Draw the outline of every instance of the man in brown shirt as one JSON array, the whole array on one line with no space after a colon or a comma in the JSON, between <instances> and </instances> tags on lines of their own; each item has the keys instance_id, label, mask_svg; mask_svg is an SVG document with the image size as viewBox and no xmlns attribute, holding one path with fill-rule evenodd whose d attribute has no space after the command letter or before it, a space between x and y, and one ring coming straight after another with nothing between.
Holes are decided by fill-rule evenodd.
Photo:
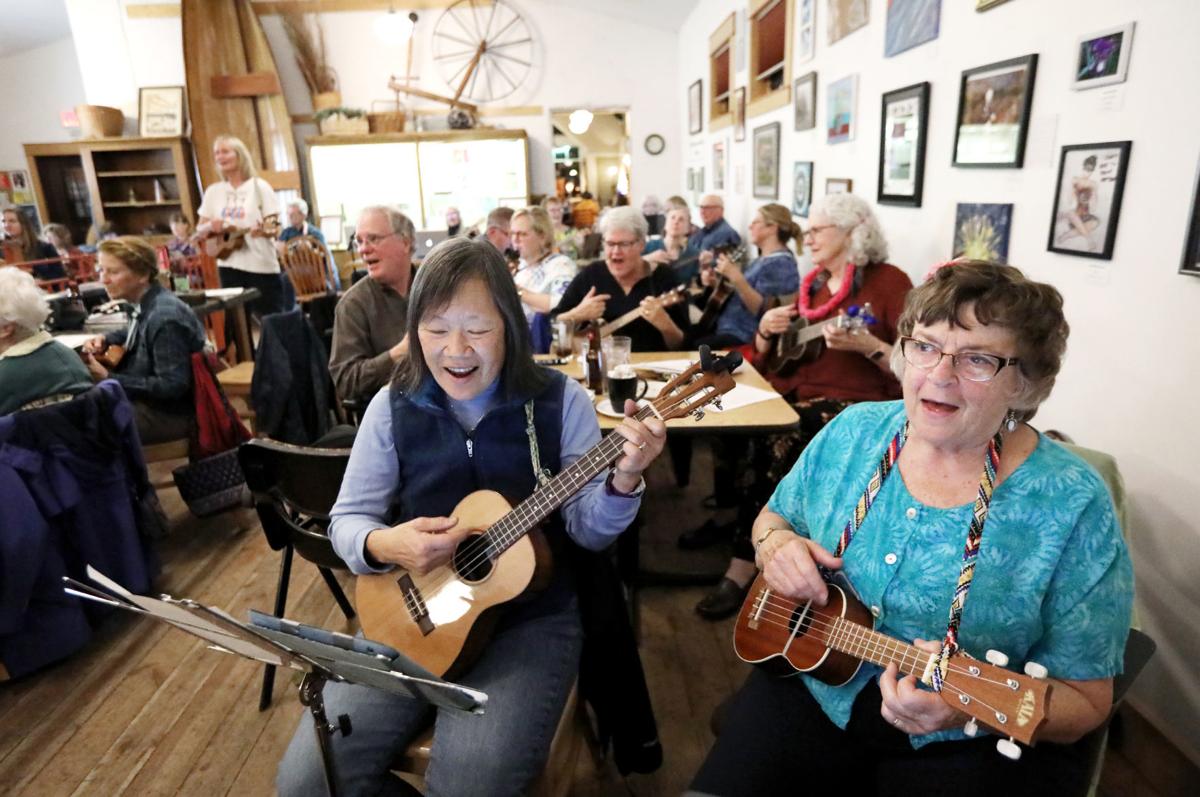
<instances>
[{"instance_id":1,"label":"man in brown shirt","mask_svg":"<svg viewBox=\"0 0 1200 797\"><path fill-rule=\"evenodd\" d=\"M343 399L369 400L389 379L396 362L407 353L408 343L406 337L407 299L412 273L411 257L415 232L411 220L398 210L385 206L373 206L364 209L357 220L356 237L359 253L368 270L368 276L351 287L337 304L333 334L330 370L338 396Z\"/></svg>"}]
</instances>

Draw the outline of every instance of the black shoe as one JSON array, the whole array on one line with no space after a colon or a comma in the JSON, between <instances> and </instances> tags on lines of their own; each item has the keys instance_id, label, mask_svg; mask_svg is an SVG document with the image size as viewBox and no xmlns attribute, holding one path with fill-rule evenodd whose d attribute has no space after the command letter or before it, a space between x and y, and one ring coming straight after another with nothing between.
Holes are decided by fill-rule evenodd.
<instances>
[{"instance_id":1,"label":"black shoe","mask_svg":"<svg viewBox=\"0 0 1200 797\"><path fill-rule=\"evenodd\" d=\"M731 541L736 526L736 522L720 525L710 519L700 526L682 533L677 540L678 547L685 550L699 550L723 542Z\"/></svg>"},{"instance_id":2,"label":"black shoe","mask_svg":"<svg viewBox=\"0 0 1200 797\"><path fill-rule=\"evenodd\" d=\"M744 601L749 589L749 585L743 588L727 577L723 577L719 583L695 605L695 611L707 620L720 620L731 616L738 612Z\"/></svg>"}]
</instances>

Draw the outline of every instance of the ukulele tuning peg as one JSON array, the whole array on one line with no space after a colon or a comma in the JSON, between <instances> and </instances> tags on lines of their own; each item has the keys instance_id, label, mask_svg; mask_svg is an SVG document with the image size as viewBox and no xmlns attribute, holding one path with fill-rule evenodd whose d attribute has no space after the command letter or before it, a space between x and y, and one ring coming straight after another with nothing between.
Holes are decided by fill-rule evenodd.
<instances>
[{"instance_id":1,"label":"ukulele tuning peg","mask_svg":"<svg viewBox=\"0 0 1200 797\"><path fill-rule=\"evenodd\" d=\"M704 408L697 408L693 413L693 417L698 421L702 419L705 415Z\"/></svg>"},{"instance_id":2,"label":"ukulele tuning peg","mask_svg":"<svg viewBox=\"0 0 1200 797\"><path fill-rule=\"evenodd\" d=\"M974 738L978 733L978 724L974 718L971 718L964 726L963 731L966 736Z\"/></svg>"},{"instance_id":3,"label":"ukulele tuning peg","mask_svg":"<svg viewBox=\"0 0 1200 797\"><path fill-rule=\"evenodd\" d=\"M1020 759L1022 752L1020 747L1010 738L997 740L996 746L999 753L1014 761Z\"/></svg>"},{"instance_id":4,"label":"ukulele tuning peg","mask_svg":"<svg viewBox=\"0 0 1200 797\"><path fill-rule=\"evenodd\" d=\"M984 658L990 663L999 667L1006 667L1009 662L1009 657L1001 651L989 649Z\"/></svg>"},{"instance_id":5,"label":"ukulele tuning peg","mask_svg":"<svg viewBox=\"0 0 1200 797\"><path fill-rule=\"evenodd\" d=\"M1045 666L1033 661L1028 661L1024 666L1024 672L1031 677L1038 679L1044 679L1048 677L1048 671Z\"/></svg>"}]
</instances>

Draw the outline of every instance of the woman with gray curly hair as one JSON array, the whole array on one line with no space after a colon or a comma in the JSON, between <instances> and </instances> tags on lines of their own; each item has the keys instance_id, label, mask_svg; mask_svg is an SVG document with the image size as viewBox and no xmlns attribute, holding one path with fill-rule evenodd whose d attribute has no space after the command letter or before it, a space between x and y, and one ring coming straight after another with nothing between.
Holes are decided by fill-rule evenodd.
<instances>
[{"instance_id":1,"label":"woman with gray curly hair","mask_svg":"<svg viewBox=\"0 0 1200 797\"><path fill-rule=\"evenodd\" d=\"M89 372L77 354L39 329L51 311L46 298L31 275L16 267L0 267L0 415L7 414L52 397L65 397L85 391L93 385Z\"/></svg>"},{"instance_id":2,"label":"woman with gray curly hair","mask_svg":"<svg viewBox=\"0 0 1200 797\"><path fill-rule=\"evenodd\" d=\"M1133 598L1133 570L1107 486L1092 467L1024 422L1050 392L1061 364L1069 332L1059 291L1006 265L965 261L944 267L908 295L892 360L903 389L901 401L862 403L841 413L815 438L777 488L753 526L753 542L762 575L751 589L752 599L765 601L759 639L771 651L792 633L788 606L804 606L816 628L849 587L860 601L866 620L915 659L904 670L865 663L847 679L773 678L756 669L733 699L715 746L691 786L697 793L727 795L777 793L803 774L809 788L913 794L967 773L990 794L1016 794L1032 783L1053 784L1053 794L1086 795L1090 772L1084 735L1101 725L1111 712L1113 676L1121 672ZM996 754L996 738L964 727L981 679L1023 679L1021 673L1048 678L1054 693L1038 726L1037 745L1014 762ZM973 710L1005 735L1014 711L1030 711L1014 684L1011 702L991 694ZM1004 651L1013 674L978 673L965 665L989 651ZM748 641L739 625L735 645ZM1016 752L1010 739L1000 751Z\"/></svg>"}]
</instances>

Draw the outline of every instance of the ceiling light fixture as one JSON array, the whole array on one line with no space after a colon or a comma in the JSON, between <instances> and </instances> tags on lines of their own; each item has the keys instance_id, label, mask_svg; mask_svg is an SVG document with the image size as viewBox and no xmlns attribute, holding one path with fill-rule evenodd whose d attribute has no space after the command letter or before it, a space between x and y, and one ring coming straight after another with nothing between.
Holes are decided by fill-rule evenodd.
<instances>
[{"instance_id":1,"label":"ceiling light fixture","mask_svg":"<svg viewBox=\"0 0 1200 797\"><path fill-rule=\"evenodd\" d=\"M581 135L587 132L593 120L594 116L591 112L585 109L579 109L572 112L568 118L569 123L568 126L570 132L576 135Z\"/></svg>"}]
</instances>

